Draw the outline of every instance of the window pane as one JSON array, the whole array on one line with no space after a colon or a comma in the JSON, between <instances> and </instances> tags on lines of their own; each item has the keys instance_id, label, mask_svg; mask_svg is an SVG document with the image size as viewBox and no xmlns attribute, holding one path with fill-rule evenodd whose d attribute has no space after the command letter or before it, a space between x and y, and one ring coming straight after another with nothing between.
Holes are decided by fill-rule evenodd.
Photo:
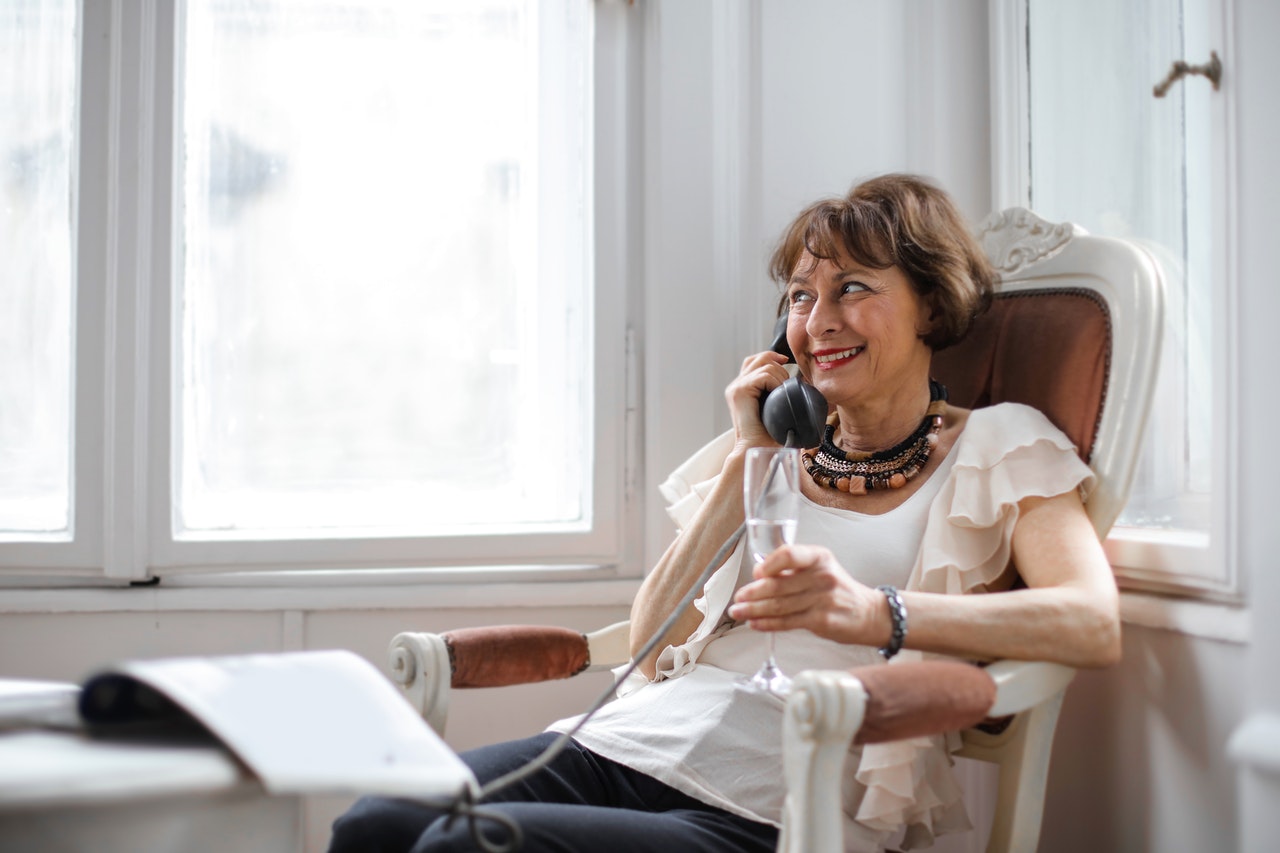
<instances>
[{"instance_id":1,"label":"window pane","mask_svg":"<svg viewBox=\"0 0 1280 853\"><path fill-rule=\"evenodd\" d=\"M1186 3L1175 0L1136 0L1124 3L1096 0L1067 3L1032 0L1028 3L1031 119L1031 205L1050 220L1072 220L1095 234L1130 238L1151 250L1165 273L1167 318L1163 356L1145 448L1128 506L1118 524L1207 530L1212 397L1210 338L1211 325L1208 116L1209 85L1194 79L1173 87L1164 99L1153 98L1152 89L1177 58L1209 55L1183 23Z\"/></svg>"},{"instance_id":2,"label":"window pane","mask_svg":"<svg viewBox=\"0 0 1280 853\"><path fill-rule=\"evenodd\" d=\"M76 3L72 0L0 0L0 534L66 534L70 532L71 364L71 152L76 83Z\"/></svg>"},{"instance_id":3,"label":"window pane","mask_svg":"<svg viewBox=\"0 0 1280 853\"><path fill-rule=\"evenodd\" d=\"M590 523L591 309L588 291L590 8L586 0L419 0L339 2L191 0L186 20L184 234L175 406L176 535L389 535L581 528Z\"/></svg>"}]
</instances>

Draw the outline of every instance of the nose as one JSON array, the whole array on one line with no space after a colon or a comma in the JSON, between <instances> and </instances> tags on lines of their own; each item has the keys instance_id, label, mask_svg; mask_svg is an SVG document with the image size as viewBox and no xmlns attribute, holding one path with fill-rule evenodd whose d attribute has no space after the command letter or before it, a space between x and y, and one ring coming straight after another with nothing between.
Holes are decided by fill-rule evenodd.
<instances>
[{"instance_id":1,"label":"nose","mask_svg":"<svg viewBox=\"0 0 1280 853\"><path fill-rule=\"evenodd\" d=\"M836 302L820 294L815 301L806 320L806 331L810 338L819 339L833 334L840 328L841 318Z\"/></svg>"}]
</instances>

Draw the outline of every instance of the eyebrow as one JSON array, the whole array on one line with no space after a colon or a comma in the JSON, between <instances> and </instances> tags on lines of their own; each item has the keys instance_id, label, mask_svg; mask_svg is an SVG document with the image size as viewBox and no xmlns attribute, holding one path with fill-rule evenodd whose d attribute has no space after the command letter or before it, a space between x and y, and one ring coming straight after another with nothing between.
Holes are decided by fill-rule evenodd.
<instances>
[{"instance_id":1,"label":"eyebrow","mask_svg":"<svg viewBox=\"0 0 1280 853\"><path fill-rule=\"evenodd\" d=\"M875 279L877 271L859 264L855 264L850 267L843 267L838 270L835 279L841 281L857 277ZM808 275L797 272L788 279L787 288L797 285L805 285L811 283Z\"/></svg>"},{"instance_id":2,"label":"eyebrow","mask_svg":"<svg viewBox=\"0 0 1280 853\"><path fill-rule=\"evenodd\" d=\"M869 278L876 278L882 270L879 270L856 263L851 266L843 267L839 270L839 276L842 278L857 276Z\"/></svg>"}]
</instances>

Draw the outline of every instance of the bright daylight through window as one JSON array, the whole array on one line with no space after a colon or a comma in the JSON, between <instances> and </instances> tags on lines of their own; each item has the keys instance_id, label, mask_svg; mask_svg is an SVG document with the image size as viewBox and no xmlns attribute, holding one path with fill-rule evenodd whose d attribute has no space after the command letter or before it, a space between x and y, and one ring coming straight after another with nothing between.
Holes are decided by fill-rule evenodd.
<instances>
[{"instance_id":1,"label":"bright daylight through window","mask_svg":"<svg viewBox=\"0 0 1280 853\"><path fill-rule=\"evenodd\" d=\"M521 0L302 2L296 0L189 0L183 25L181 229L173 381L174 534L178 539L418 535L582 529L591 522L592 330L590 231L590 3Z\"/></svg>"},{"instance_id":2,"label":"bright daylight through window","mask_svg":"<svg viewBox=\"0 0 1280 853\"><path fill-rule=\"evenodd\" d=\"M73 123L76 63L76 4L70 0L8 0L0 5L0 538L64 538L70 534L72 254L71 248Z\"/></svg>"},{"instance_id":3,"label":"bright daylight through window","mask_svg":"<svg viewBox=\"0 0 1280 853\"><path fill-rule=\"evenodd\" d=\"M1204 80L1188 80L1157 100L1151 90L1175 58L1210 55L1202 1L1153 0L1134 6L1101 0L1067 3L1031 1L1027 4L1030 118L1030 203L1039 214L1054 221L1075 221L1092 233L1136 240L1154 255L1165 275L1167 320L1162 364L1144 451L1128 506L1118 525L1144 528L1207 532L1211 526L1213 374L1212 331L1215 264L1211 217L1210 85Z\"/></svg>"}]
</instances>

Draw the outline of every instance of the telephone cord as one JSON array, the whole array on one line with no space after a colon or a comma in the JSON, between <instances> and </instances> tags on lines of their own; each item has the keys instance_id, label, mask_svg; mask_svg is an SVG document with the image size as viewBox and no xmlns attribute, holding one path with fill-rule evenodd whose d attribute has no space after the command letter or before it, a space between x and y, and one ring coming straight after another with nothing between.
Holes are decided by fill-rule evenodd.
<instances>
[{"instance_id":1,"label":"telephone cord","mask_svg":"<svg viewBox=\"0 0 1280 853\"><path fill-rule=\"evenodd\" d=\"M621 683L637 669L641 660L647 657L692 603L716 569L720 567L741 538L747 526L744 521L723 544L671 613L624 669L616 681L600 694L588 709L569 730L560 734L543 752L526 764L484 785L476 795L469 791L450 807L449 821L459 817L466 819L473 842L483 853L511 853L521 848L522 836L519 826L504 815L479 803L496 792L515 784L543 769L565 748L573 737L616 694L616 684ZM501 825L508 833L507 841L494 843L484 836L478 824L479 820L490 820Z\"/></svg>"}]
</instances>

